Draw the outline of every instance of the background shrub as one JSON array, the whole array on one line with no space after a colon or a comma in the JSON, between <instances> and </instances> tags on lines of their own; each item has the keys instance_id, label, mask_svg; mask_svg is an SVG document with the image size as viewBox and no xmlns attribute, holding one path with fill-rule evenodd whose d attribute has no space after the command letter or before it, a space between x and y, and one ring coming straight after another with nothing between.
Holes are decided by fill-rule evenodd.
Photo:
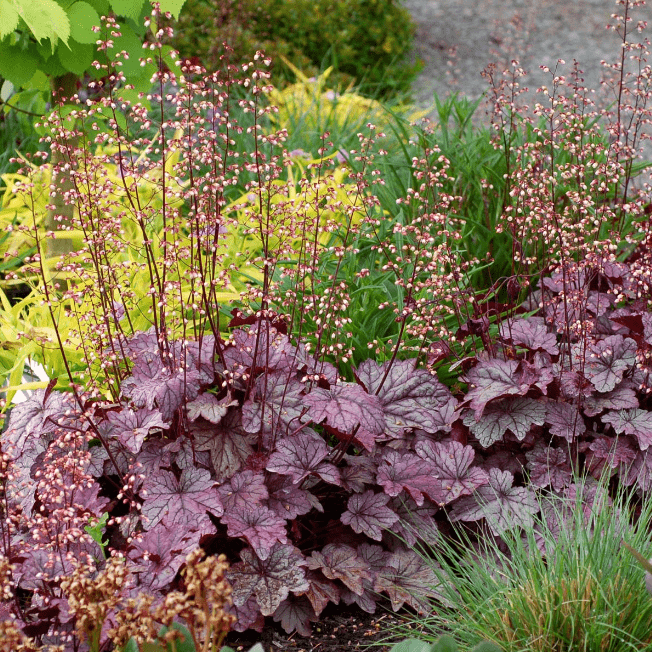
<instances>
[{"instance_id":1,"label":"background shrub","mask_svg":"<svg viewBox=\"0 0 652 652\"><path fill-rule=\"evenodd\" d=\"M233 49L237 60L242 60L258 49L262 49L274 59L272 83L294 78L292 72L279 61L279 56L285 57L305 73L314 74L327 65L333 65L336 71L330 82L361 84L363 92L375 96L388 96L407 92L421 65L409 61L414 29L409 13L394 0L273 0L266 2L259 0L191 0L180 18L172 44L182 56L199 58L209 70L216 67L223 52L222 43L226 41Z\"/></svg>"}]
</instances>

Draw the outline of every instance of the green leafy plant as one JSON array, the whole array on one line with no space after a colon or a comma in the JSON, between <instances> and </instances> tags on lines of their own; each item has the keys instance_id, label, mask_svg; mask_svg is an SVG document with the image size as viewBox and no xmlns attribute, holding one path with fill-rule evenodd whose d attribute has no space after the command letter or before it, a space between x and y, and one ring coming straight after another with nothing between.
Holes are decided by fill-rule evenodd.
<instances>
[{"instance_id":1,"label":"green leafy plant","mask_svg":"<svg viewBox=\"0 0 652 652\"><path fill-rule=\"evenodd\" d=\"M409 93L411 83L420 69L420 62L412 63L410 57L414 28L408 11L395 0L344 0L334 3L329 0L275 0L263 2L259 0L222 0L217 4L208 0L189 0L187 10L181 15L176 35L172 43L184 57L198 57L209 70L218 66L224 40L236 48L236 62L260 48L274 60L273 81L278 84L294 76L281 62L281 57L287 58L297 67L307 73L316 75L327 67L332 65L335 85L354 83L366 94L377 97Z\"/></svg>"}]
</instances>

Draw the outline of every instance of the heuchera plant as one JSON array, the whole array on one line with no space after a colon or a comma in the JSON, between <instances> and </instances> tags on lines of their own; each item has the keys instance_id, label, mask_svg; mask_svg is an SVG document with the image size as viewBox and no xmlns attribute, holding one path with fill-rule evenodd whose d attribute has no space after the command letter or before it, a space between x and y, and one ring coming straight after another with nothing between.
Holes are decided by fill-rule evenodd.
<instances>
[{"instance_id":1,"label":"heuchera plant","mask_svg":"<svg viewBox=\"0 0 652 652\"><path fill-rule=\"evenodd\" d=\"M59 264L71 286L62 294L36 258L47 305L62 305L79 323L80 346L88 363L83 376L72 373L60 340L70 391L54 392L55 381L14 408L2 440L2 553L13 565L15 589L1 604L26 634L47 643L60 641L76 627L59 582L80 560L100 570L107 554L124 558L134 581L125 591L146 592L160 599L181 583L184 560L195 548L228 555L236 629L260 629L270 615L288 631L306 634L329 602L355 604L372 613L384 594L394 608L428 609L439 594L436 574L414 550L417 541L436 546L442 525L450 520L476 524L479 534L498 536L513 528L530 526L539 506L536 488L574 497L593 488L573 484L573 472L610 473L646 492L652 483L647 451L652 440L648 393L652 319L649 309L649 239L643 222L632 221L631 252L619 262L610 218L644 215L642 194L626 210L612 191L597 208L586 201L581 212L544 194L568 169L535 170L524 146L514 172L516 205L506 207L516 244L530 226L549 250L545 268L534 270L536 257L517 254L513 276L481 296L463 280L472 263L456 262L455 198L445 191L447 165L433 148L414 161L416 185L401 203L423 209L410 223L395 224L392 243L375 242L376 252L404 292L402 305L393 305L401 332L386 357L350 365L346 284L337 277L344 257L356 254L352 236L371 237L384 225L366 184L372 141L361 134L355 197L344 203L325 165L311 166L297 185L311 205L278 196L290 157L281 149L286 134L267 131L258 69L243 81L213 76L193 82L200 69L185 65L182 93L171 93L174 74L161 70L155 100L175 106L175 119L162 121L156 136L131 143L128 132L96 133L95 145L115 140L126 200L107 212L97 198L111 196L109 183L88 150L74 149L55 174L70 174L75 189L65 199L78 205L77 227L85 230L85 249ZM221 248L228 225L240 225L244 215L256 240L260 277L221 334L219 292L229 280ZM160 165L161 206L155 209L138 199L138 180ZM112 264L131 243L123 241L125 220L142 233L141 258L129 265ZM253 119L245 129L228 115L237 84L253 92L238 105ZM430 366L400 356L402 335L420 339L416 351ZM445 361L460 380L453 391L439 381L432 367ZM536 143L542 157L565 143L555 129ZM589 183L619 187L618 165L611 174L599 169ZM232 187L245 183L247 205L231 215ZM134 299L130 279L148 273L149 295ZM573 134L582 129L572 111L552 116ZM55 115L52 147L72 142ZM131 161L130 147L149 148L159 160ZM538 193L528 193L529 169L546 177ZM576 243L589 214L599 223L597 231ZM147 331L131 327L136 312L152 323ZM137 104L131 111L142 126L151 116ZM506 285L508 303L498 304L496 287ZM310 318L315 328L307 342L300 332ZM184 154L171 171L165 164L180 148ZM109 515L101 546L95 529ZM249 136L249 150L238 152L237 139ZM318 237L325 211L329 240ZM536 287L522 303L525 280ZM346 382L340 374L344 364L351 373Z\"/></svg>"}]
</instances>

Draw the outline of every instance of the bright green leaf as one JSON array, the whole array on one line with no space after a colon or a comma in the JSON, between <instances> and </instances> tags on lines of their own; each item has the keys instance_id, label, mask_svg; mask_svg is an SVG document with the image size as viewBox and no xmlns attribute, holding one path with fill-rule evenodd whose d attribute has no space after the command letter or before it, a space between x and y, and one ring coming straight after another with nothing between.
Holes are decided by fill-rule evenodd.
<instances>
[{"instance_id":1,"label":"bright green leaf","mask_svg":"<svg viewBox=\"0 0 652 652\"><path fill-rule=\"evenodd\" d=\"M0 0L0 40L12 33L18 26L20 16L9 0Z\"/></svg>"},{"instance_id":2,"label":"bright green leaf","mask_svg":"<svg viewBox=\"0 0 652 652\"><path fill-rule=\"evenodd\" d=\"M0 76L12 82L15 87L20 87L31 79L36 71L38 63L38 59L36 53L31 50L23 50L22 47L10 45L6 42L0 42Z\"/></svg>"},{"instance_id":3,"label":"bright green leaf","mask_svg":"<svg viewBox=\"0 0 652 652\"><path fill-rule=\"evenodd\" d=\"M68 71L80 76L90 67L95 57L95 49L93 45L78 43L72 40L67 47L61 47L57 49L58 57L60 62Z\"/></svg>"},{"instance_id":4,"label":"bright green leaf","mask_svg":"<svg viewBox=\"0 0 652 652\"><path fill-rule=\"evenodd\" d=\"M81 1L74 3L68 12L68 16L70 23L70 34L72 39L79 43L86 44L95 44L99 37L99 34L93 31L93 27L100 26L100 18L96 11L91 5L86 2Z\"/></svg>"},{"instance_id":5,"label":"bright green leaf","mask_svg":"<svg viewBox=\"0 0 652 652\"><path fill-rule=\"evenodd\" d=\"M51 41L53 50L58 39L67 42L70 35L70 27L67 14L61 6L53 0L8 0L13 4L14 8L27 25L37 41L47 38Z\"/></svg>"},{"instance_id":6,"label":"bright green leaf","mask_svg":"<svg viewBox=\"0 0 652 652\"><path fill-rule=\"evenodd\" d=\"M145 0L110 0L110 3L113 10L117 15L135 19L139 17Z\"/></svg>"},{"instance_id":7,"label":"bright green leaf","mask_svg":"<svg viewBox=\"0 0 652 652\"><path fill-rule=\"evenodd\" d=\"M181 10L186 0L160 0L160 8L162 12L170 12L176 21L178 19Z\"/></svg>"}]
</instances>

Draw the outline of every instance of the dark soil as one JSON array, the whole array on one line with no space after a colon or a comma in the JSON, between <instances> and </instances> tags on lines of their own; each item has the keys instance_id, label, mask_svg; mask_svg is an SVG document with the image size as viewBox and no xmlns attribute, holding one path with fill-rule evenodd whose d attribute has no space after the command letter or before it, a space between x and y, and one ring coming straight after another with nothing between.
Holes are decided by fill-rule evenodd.
<instances>
[{"instance_id":1,"label":"dark soil","mask_svg":"<svg viewBox=\"0 0 652 652\"><path fill-rule=\"evenodd\" d=\"M309 637L302 637L295 633L290 635L286 634L280 626L269 619L266 629L261 633L248 631L244 633L232 632L227 638L225 644L240 652L247 652L254 644L261 642L266 652L357 652L361 652L373 646L371 652L388 652L393 644L405 638L393 635L392 631L400 624L405 622L395 614L379 609L376 614L369 614L356 607L345 607L329 605L320 618L318 623L313 624L313 634Z\"/></svg>"}]
</instances>

